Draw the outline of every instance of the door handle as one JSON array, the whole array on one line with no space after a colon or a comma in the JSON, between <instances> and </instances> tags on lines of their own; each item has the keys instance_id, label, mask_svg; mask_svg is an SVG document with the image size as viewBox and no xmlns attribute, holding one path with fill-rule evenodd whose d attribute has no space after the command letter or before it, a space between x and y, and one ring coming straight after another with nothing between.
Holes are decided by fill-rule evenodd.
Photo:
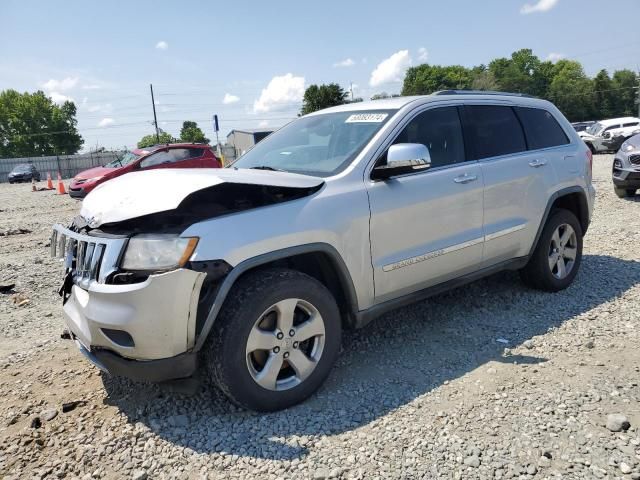
<instances>
[{"instance_id":1,"label":"door handle","mask_svg":"<svg viewBox=\"0 0 640 480\"><path fill-rule=\"evenodd\" d=\"M534 168L538 168L543 166L547 164L546 160L539 160L537 159L530 162L529 161L529 166L533 167Z\"/></svg>"},{"instance_id":2,"label":"door handle","mask_svg":"<svg viewBox=\"0 0 640 480\"><path fill-rule=\"evenodd\" d=\"M479 176L475 175L470 175L466 173L464 174L454 178L454 182L460 184L464 184L472 182L477 180Z\"/></svg>"}]
</instances>

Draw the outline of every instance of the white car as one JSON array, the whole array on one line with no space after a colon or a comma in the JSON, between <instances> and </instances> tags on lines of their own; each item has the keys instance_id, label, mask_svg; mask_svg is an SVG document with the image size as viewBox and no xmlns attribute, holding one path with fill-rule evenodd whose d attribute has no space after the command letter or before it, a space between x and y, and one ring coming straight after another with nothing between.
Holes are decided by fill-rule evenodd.
<instances>
[{"instance_id":1,"label":"white car","mask_svg":"<svg viewBox=\"0 0 640 480\"><path fill-rule=\"evenodd\" d=\"M610 150L604 142L609 138L620 135L629 136L640 127L640 119L635 117L622 117L618 118L598 121L586 130L578 133L593 153L601 153Z\"/></svg>"}]
</instances>

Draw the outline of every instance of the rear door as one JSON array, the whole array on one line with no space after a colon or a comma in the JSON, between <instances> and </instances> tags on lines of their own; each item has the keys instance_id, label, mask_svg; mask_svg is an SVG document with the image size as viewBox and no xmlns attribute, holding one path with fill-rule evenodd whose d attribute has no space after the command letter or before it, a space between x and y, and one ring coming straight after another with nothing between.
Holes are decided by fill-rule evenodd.
<instances>
[{"instance_id":1,"label":"rear door","mask_svg":"<svg viewBox=\"0 0 640 480\"><path fill-rule=\"evenodd\" d=\"M553 187L557 182L553 166L557 153L550 150L540 149L530 152L522 124L514 108L508 105L478 105L466 105L467 131L477 159L479 160L485 184L484 195L484 241L483 266L487 267L513 258L527 255L535 237Z\"/></svg>"},{"instance_id":2,"label":"rear door","mask_svg":"<svg viewBox=\"0 0 640 480\"><path fill-rule=\"evenodd\" d=\"M427 109L413 116L392 143L422 143L430 150L432 168L417 173L407 174L380 181L366 180L371 212L370 229L371 252L374 274L376 302L382 302L446 281L477 269L482 257L483 180L479 164L467 158L458 107L448 106ZM383 155L379 162L386 161Z\"/></svg>"}]
</instances>

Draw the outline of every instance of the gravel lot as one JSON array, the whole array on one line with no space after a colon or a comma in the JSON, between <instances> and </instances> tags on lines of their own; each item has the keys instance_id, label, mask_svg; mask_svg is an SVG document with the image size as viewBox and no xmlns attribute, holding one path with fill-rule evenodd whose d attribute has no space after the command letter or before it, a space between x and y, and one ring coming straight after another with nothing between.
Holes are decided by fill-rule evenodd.
<instances>
[{"instance_id":1,"label":"gravel lot","mask_svg":"<svg viewBox=\"0 0 640 480\"><path fill-rule=\"evenodd\" d=\"M0 478L258 478L363 479L386 478L640 478L640 337L638 328L640 305L640 198L622 200L614 196L610 178L611 156L597 156L594 161L598 195L593 222L587 235L582 268L572 288L554 295L525 289L515 273L503 273L387 315L363 331L346 333L341 357L324 389L304 404L280 413L255 414L233 408L221 394L200 391L190 395L103 376L82 358L71 342L59 338L62 328L61 302L55 292L60 276L59 265L48 257L48 238L52 222L68 223L80 205L66 196L30 191L30 185L0 185L0 285L16 282L15 293L0 296Z\"/></svg>"}]
</instances>

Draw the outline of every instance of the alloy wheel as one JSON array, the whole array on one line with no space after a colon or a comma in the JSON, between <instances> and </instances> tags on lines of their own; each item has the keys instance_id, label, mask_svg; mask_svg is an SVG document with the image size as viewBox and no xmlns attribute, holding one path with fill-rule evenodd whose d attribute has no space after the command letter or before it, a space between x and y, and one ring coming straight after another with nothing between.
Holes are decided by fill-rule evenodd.
<instances>
[{"instance_id":1,"label":"alloy wheel","mask_svg":"<svg viewBox=\"0 0 640 480\"><path fill-rule=\"evenodd\" d=\"M577 253L577 236L572 226L568 224L561 224L555 230L551 238L548 260L551 272L554 277L561 280L568 276L572 270L575 264Z\"/></svg>"},{"instance_id":2,"label":"alloy wheel","mask_svg":"<svg viewBox=\"0 0 640 480\"><path fill-rule=\"evenodd\" d=\"M246 346L246 360L249 371L254 381L267 390L280 391L292 388L300 384L313 373L322 355L325 341L325 324L320 312L310 303L301 299L289 298L280 301L268 308L256 321L249 334Z\"/></svg>"}]
</instances>

